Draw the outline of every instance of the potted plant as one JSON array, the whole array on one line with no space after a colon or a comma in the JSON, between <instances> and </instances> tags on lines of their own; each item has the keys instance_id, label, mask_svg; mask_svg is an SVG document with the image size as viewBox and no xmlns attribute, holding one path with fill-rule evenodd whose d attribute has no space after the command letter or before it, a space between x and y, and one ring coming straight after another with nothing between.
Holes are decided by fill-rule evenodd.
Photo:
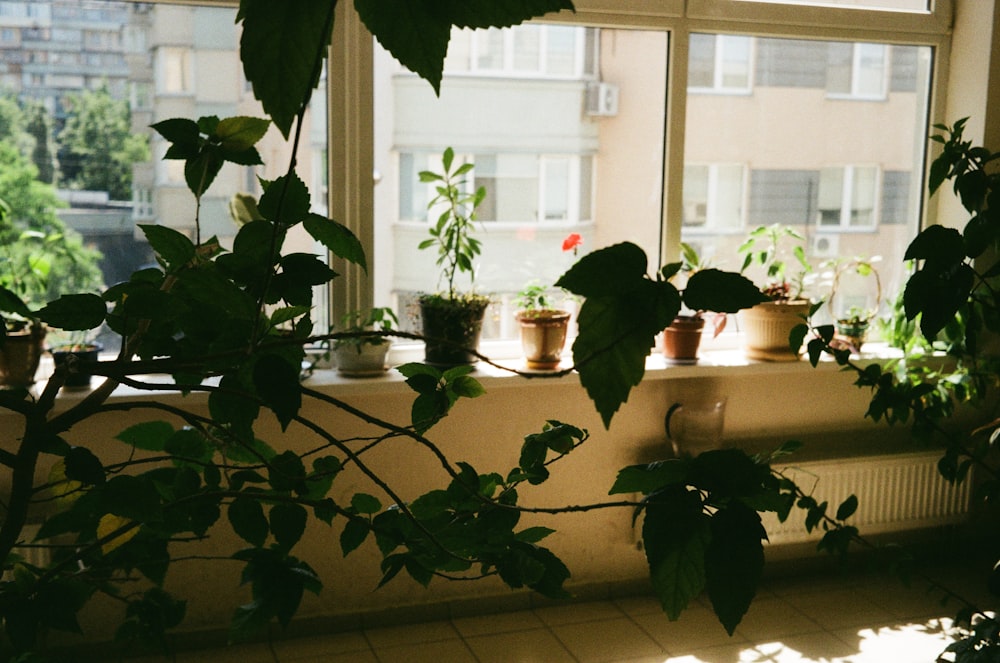
<instances>
[{"instance_id":1,"label":"potted plant","mask_svg":"<svg viewBox=\"0 0 1000 663\"><path fill-rule=\"evenodd\" d=\"M419 298L419 302L425 347L425 360L429 365L452 366L475 363L484 315L491 299L471 291L474 280L474 259L481 253L481 242L470 235L476 218L475 211L487 194L483 186L470 193L466 176L474 168L471 162L455 165L453 148L447 147L442 154L442 172L420 171L419 176L421 182L436 184L436 194L427 205L429 210L442 209L435 223L429 229L430 237L419 244L420 249L437 248L436 264L441 270L440 280L445 283L446 289L437 293L424 293ZM469 273L470 291L461 293L458 289L457 278L462 273Z\"/></svg>"},{"instance_id":2,"label":"potted plant","mask_svg":"<svg viewBox=\"0 0 1000 663\"><path fill-rule=\"evenodd\" d=\"M751 231L747 239L738 249L744 257L741 273L755 266L763 270L764 280L760 288L767 301L739 313L744 335L744 352L749 359L768 361L794 361L799 359L798 347L793 347L792 334L794 329L804 324L811 311L812 303L802 295L805 277L812 269L803 249L804 238L792 228L779 224L760 226ZM789 251L785 247L789 242L793 243Z\"/></svg>"},{"instance_id":3,"label":"potted plant","mask_svg":"<svg viewBox=\"0 0 1000 663\"><path fill-rule=\"evenodd\" d=\"M555 308L551 300L550 289L540 284L535 283L528 285L519 292L516 304L519 309L515 316L519 324L521 343L527 368L534 370L552 370L558 367L566 342L571 313L563 309Z\"/></svg>"},{"instance_id":4,"label":"potted plant","mask_svg":"<svg viewBox=\"0 0 1000 663\"><path fill-rule=\"evenodd\" d=\"M833 262L833 280L827 305L834 319L835 333L834 343L857 353L865 341L872 322L878 313L882 299L881 279L874 263L878 258L869 259L859 257L848 260ZM859 291L861 288L874 291L870 292ZM860 300L863 304L857 305Z\"/></svg>"},{"instance_id":5,"label":"potted plant","mask_svg":"<svg viewBox=\"0 0 1000 663\"><path fill-rule=\"evenodd\" d=\"M338 372L349 377L358 377L379 375L387 370L386 357L392 343L391 339L381 334L395 329L398 324L398 320L393 310L387 307L374 307L366 312L359 310L346 313L341 319L344 333L353 335L338 338L332 343Z\"/></svg>"},{"instance_id":6,"label":"potted plant","mask_svg":"<svg viewBox=\"0 0 1000 663\"><path fill-rule=\"evenodd\" d=\"M51 347L50 350L56 370L65 365L67 371L64 386L68 388L84 388L90 386L92 374L78 363L83 362L97 362L103 347L101 343L88 339L85 333L75 333L65 342L59 343Z\"/></svg>"},{"instance_id":7,"label":"potted plant","mask_svg":"<svg viewBox=\"0 0 1000 663\"><path fill-rule=\"evenodd\" d=\"M0 315L0 384L4 387L24 387L33 383L44 347L45 327L31 315L27 305L14 289L25 295L26 281L29 277L37 279L41 276L31 266L38 261L28 260L19 260L13 255L11 246L5 244L2 259L3 268L0 272L0 312L7 312L8 316ZM0 225L13 227L10 223L11 207L0 198Z\"/></svg>"},{"instance_id":8,"label":"potted plant","mask_svg":"<svg viewBox=\"0 0 1000 663\"><path fill-rule=\"evenodd\" d=\"M726 313L697 310L683 307L663 333L662 353L669 363L684 364L697 362L699 350L707 316L710 312L713 329L713 338L718 336L725 328L728 317ZM681 253L682 259L680 270L688 278L698 271L706 267L694 247L686 243L681 243Z\"/></svg>"}]
</instances>

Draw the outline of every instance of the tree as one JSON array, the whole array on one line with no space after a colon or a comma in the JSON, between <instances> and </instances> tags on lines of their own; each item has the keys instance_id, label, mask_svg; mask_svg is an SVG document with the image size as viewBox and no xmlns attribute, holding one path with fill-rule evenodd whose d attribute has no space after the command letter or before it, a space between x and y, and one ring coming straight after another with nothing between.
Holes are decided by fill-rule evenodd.
<instances>
[{"instance_id":1,"label":"tree","mask_svg":"<svg viewBox=\"0 0 1000 663\"><path fill-rule=\"evenodd\" d=\"M56 171L55 150L53 139L53 125L51 117L40 103L31 105L26 111L29 116L26 131L34 138L34 147L31 153L32 161L38 169L38 179L44 183L55 184Z\"/></svg>"},{"instance_id":2,"label":"tree","mask_svg":"<svg viewBox=\"0 0 1000 663\"><path fill-rule=\"evenodd\" d=\"M52 185L39 181L37 168L10 142L0 139L0 196L9 204L10 212L4 216L0 232L0 281L18 291L29 304L37 307L65 293L95 291L103 284L98 263L101 257L98 251L84 246L79 235L67 227L54 211L65 205L57 196Z\"/></svg>"},{"instance_id":3,"label":"tree","mask_svg":"<svg viewBox=\"0 0 1000 663\"><path fill-rule=\"evenodd\" d=\"M126 101L113 99L107 86L103 84L100 88L68 96L66 101L68 108L68 118L58 137L60 145L60 164L63 181L67 187L88 190L107 191L112 200L131 200L132 163L150 160L147 136L132 133L130 108Z\"/></svg>"}]
</instances>

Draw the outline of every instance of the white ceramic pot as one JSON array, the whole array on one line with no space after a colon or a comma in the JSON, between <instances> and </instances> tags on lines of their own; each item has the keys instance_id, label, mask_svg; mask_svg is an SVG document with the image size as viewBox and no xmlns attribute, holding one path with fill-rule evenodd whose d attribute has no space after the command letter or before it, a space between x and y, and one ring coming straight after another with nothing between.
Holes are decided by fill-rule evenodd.
<instances>
[{"instance_id":1,"label":"white ceramic pot","mask_svg":"<svg viewBox=\"0 0 1000 663\"><path fill-rule=\"evenodd\" d=\"M739 315L744 341L744 352L748 359L767 361L796 361L801 357L790 348L789 337L792 329L800 324L804 324L811 305L808 300L793 300L767 302L740 311Z\"/></svg>"},{"instance_id":2,"label":"white ceramic pot","mask_svg":"<svg viewBox=\"0 0 1000 663\"><path fill-rule=\"evenodd\" d=\"M334 348L334 354L338 371L344 375L352 377L362 377L379 375L387 371L386 357L392 342L383 338L381 342L356 344L352 343L343 343Z\"/></svg>"}]
</instances>

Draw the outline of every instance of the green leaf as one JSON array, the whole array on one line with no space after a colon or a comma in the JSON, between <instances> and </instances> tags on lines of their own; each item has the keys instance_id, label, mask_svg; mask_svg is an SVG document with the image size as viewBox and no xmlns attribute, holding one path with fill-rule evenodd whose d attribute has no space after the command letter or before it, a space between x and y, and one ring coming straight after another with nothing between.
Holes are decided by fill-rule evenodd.
<instances>
[{"instance_id":1,"label":"green leaf","mask_svg":"<svg viewBox=\"0 0 1000 663\"><path fill-rule=\"evenodd\" d=\"M268 465L268 478L273 489L282 492L289 492L293 491L304 492L306 473L304 465L300 457L289 450L277 455L271 459Z\"/></svg>"},{"instance_id":2,"label":"green leaf","mask_svg":"<svg viewBox=\"0 0 1000 663\"><path fill-rule=\"evenodd\" d=\"M382 508L381 503L377 498L371 495L363 493L356 493L351 500L351 505L355 512L363 515L378 513Z\"/></svg>"},{"instance_id":3,"label":"green leaf","mask_svg":"<svg viewBox=\"0 0 1000 663\"><path fill-rule=\"evenodd\" d=\"M564 274L558 279L555 285L582 297L597 298L612 296L616 297L641 287L641 282L647 280L647 256L639 246L629 242L624 242L592 252L582 257Z\"/></svg>"},{"instance_id":4,"label":"green leaf","mask_svg":"<svg viewBox=\"0 0 1000 663\"><path fill-rule=\"evenodd\" d=\"M271 507L270 514L270 529L277 543L281 549L287 552L299 542L305 530L308 514L305 508L299 504L289 503L278 503Z\"/></svg>"},{"instance_id":5,"label":"green leaf","mask_svg":"<svg viewBox=\"0 0 1000 663\"><path fill-rule=\"evenodd\" d=\"M709 517L702 511L702 503L697 493L678 487L658 494L647 503L642 531L643 540L653 588L667 616L672 620L676 620L692 599L696 598L704 588L706 580L705 555L711 538Z\"/></svg>"},{"instance_id":6,"label":"green leaf","mask_svg":"<svg viewBox=\"0 0 1000 663\"><path fill-rule=\"evenodd\" d=\"M762 541L767 538L758 513L734 501L731 505L716 512L711 519L711 542L706 553L706 586L716 614L728 633L732 635L748 609L756 593L764 565L764 555Z\"/></svg>"},{"instance_id":7,"label":"green leaf","mask_svg":"<svg viewBox=\"0 0 1000 663\"><path fill-rule=\"evenodd\" d=\"M694 273L689 280L683 293L683 301L688 308L697 311L711 311L723 313L735 313L740 310L751 307L768 299L753 282L741 274L713 269L703 269Z\"/></svg>"},{"instance_id":8,"label":"green leaf","mask_svg":"<svg viewBox=\"0 0 1000 663\"><path fill-rule=\"evenodd\" d=\"M46 304L37 314L39 318L51 326L70 331L78 331L94 329L102 324L107 314L107 306L100 296L93 294L73 294L61 296L57 299Z\"/></svg>"},{"instance_id":9,"label":"green leaf","mask_svg":"<svg viewBox=\"0 0 1000 663\"><path fill-rule=\"evenodd\" d=\"M159 133L164 138L171 143L186 145L196 145L199 143L200 135L199 127L195 121L185 118L173 118L152 124L151 127Z\"/></svg>"},{"instance_id":10,"label":"green leaf","mask_svg":"<svg viewBox=\"0 0 1000 663\"><path fill-rule=\"evenodd\" d=\"M270 120L244 116L239 116L221 119L216 127L214 134L221 142L225 150L235 152L245 152L254 146L266 133L270 125Z\"/></svg>"},{"instance_id":11,"label":"green leaf","mask_svg":"<svg viewBox=\"0 0 1000 663\"><path fill-rule=\"evenodd\" d=\"M196 256L196 248L190 239L182 233L166 226L153 224L140 224L139 226L153 250L166 266L167 271L176 271L190 262Z\"/></svg>"},{"instance_id":12,"label":"green leaf","mask_svg":"<svg viewBox=\"0 0 1000 663\"><path fill-rule=\"evenodd\" d=\"M682 459L669 459L649 464L626 467L619 471L617 478L608 494L639 493L646 495L671 485L683 484L686 480L688 471L688 463Z\"/></svg>"},{"instance_id":13,"label":"green leaf","mask_svg":"<svg viewBox=\"0 0 1000 663\"><path fill-rule=\"evenodd\" d=\"M331 219L315 214L310 214L304 218L303 226L310 235L322 244L335 255L343 259L358 265L367 272L367 264L363 247L359 239L345 226Z\"/></svg>"},{"instance_id":14,"label":"green leaf","mask_svg":"<svg viewBox=\"0 0 1000 663\"><path fill-rule=\"evenodd\" d=\"M258 548L264 546L269 530L269 525L259 501L250 497L240 497L236 498L229 506L227 513L228 519L235 533L250 544Z\"/></svg>"},{"instance_id":15,"label":"green leaf","mask_svg":"<svg viewBox=\"0 0 1000 663\"><path fill-rule=\"evenodd\" d=\"M859 502L856 495L852 494L845 500L839 506L836 513L836 520L841 521L845 520L854 514L858 507Z\"/></svg>"},{"instance_id":16,"label":"green leaf","mask_svg":"<svg viewBox=\"0 0 1000 663\"><path fill-rule=\"evenodd\" d=\"M254 366L253 377L255 387L258 394L267 406L272 410L279 421L284 431L288 425L297 415L302 403L301 386L299 378L299 369L280 356L271 354L261 356Z\"/></svg>"},{"instance_id":17,"label":"green leaf","mask_svg":"<svg viewBox=\"0 0 1000 663\"><path fill-rule=\"evenodd\" d=\"M154 522L163 519L163 508L160 501L159 493L153 481L143 476L120 475L109 479L104 487L103 500L104 507L108 513L142 522Z\"/></svg>"},{"instance_id":18,"label":"green leaf","mask_svg":"<svg viewBox=\"0 0 1000 663\"><path fill-rule=\"evenodd\" d=\"M12 291L0 285L0 312L14 313L23 317L31 317L31 313L29 309L19 296Z\"/></svg>"},{"instance_id":19,"label":"green leaf","mask_svg":"<svg viewBox=\"0 0 1000 663\"><path fill-rule=\"evenodd\" d=\"M345 557L351 552L359 547L365 540L371 530L371 525L363 519L359 518L351 518L347 522L340 536L340 543L342 552Z\"/></svg>"},{"instance_id":20,"label":"green leaf","mask_svg":"<svg viewBox=\"0 0 1000 663\"><path fill-rule=\"evenodd\" d=\"M71 448L66 454L64 460L66 478L86 484L97 485L105 482L105 470L100 460L87 448L77 446Z\"/></svg>"},{"instance_id":21,"label":"green leaf","mask_svg":"<svg viewBox=\"0 0 1000 663\"><path fill-rule=\"evenodd\" d=\"M904 255L904 260L926 260L938 263L951 264L962 262L965 257L965 248L962 236L957 230L939 225L931 225L920 232L910 243Z\"/></svg>"},{"instance_id":22,"label":"green leaf","mask_svg":"<svg viewBox=\"0 0 1000 663\"><path fill-rule=\"evenodd\" d=\"M175 433L173 425L164 421L152 421L133 425L118 434L114 438L140 449L150 451L163 451L167 440Z\"/></svg>"},{"instance_id":23,"label":"green leaf","mask_svg":"<svg viewBox=\"0 0 1000 663\"><path fill-rule=\"evenodd\" d=\"M246 78L253 86L254 94L286 139L296 115L318 82L321 69L315 61L316 53L325 53L325 46L330 43L333 22L331 14L335 5L328 0L297 0L293 2L274 2L270 0L242 0L237 18L243 25L240 48L240 55Z\"/></svg>"},{"instance_id":24,"label":"green leaf","mask_svg":"<svg viewBox=\"0 0 1000 663\"><path fill-rule=\"evenodd\" d=\"M555 533L555 530L545 527L537 526L524 529L516 534L516 538L520 541L528 543L536 543L542 540L551 534Z\"/></svg>"},{"instance_id":25,"label":"green leaf","mask_svg":"<svg viewBox=\"0 0 1000 663\"><path fill-rule=\"evenodd\" d=\"M286 226L291 226L304 220L309 214L309 208L311 203L310 194L305 184L295 173L291 175L284 175L269 183L259 201L258 210L268 220Z\"/></svg>"}]
</instances>

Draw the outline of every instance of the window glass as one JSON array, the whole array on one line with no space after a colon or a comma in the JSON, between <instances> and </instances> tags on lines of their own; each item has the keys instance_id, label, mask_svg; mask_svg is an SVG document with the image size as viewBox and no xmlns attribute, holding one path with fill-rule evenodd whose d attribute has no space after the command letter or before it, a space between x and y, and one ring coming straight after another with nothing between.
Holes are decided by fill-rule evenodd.
<instances>
[{"instance_id":1,"label":"window glass","mask_svg":"<svg viewBox=\"0 0 1000 663\"><path fill-rule=\"evenodd\" d=\"M878 9L917 12L925 12L929 10L929 0L735 0L742 2L750 2L795 5L811 5L830 6L863 9Z\"/></svg>"},{"instance_id":2,"label":"window glass","mask_svg":"<svg viewBox=\"0 0 1000 663\"><path fill-rule=\"evenodd\" d=\"M755 72L751 87L742 95L688 94L686 115L683 241L697 245L716 267L738 269L741 263L736 250L751 228L778 223L793 226L805 239L806 250L817 273L824 261L839 256L882 256L879 268L886 292L894 292L901 282L902 254L918 226L931 53L929 47L750 37L748 69ZM721 35L692 37L689 84L696 93L708 78L706 63L723 61L704 55L710 47L720 49ZM814 295L825 294L816 283ZM719 82L717 68L711 79Z\"/></svg>"},{"instance_id":3,"label":"window glass","mask_svg":"<svg viewBox=\"0 0 1000 663\"><path fill-rule=\"evenodd\" d=\"M383 176L375 191L375 261L384 277L377 280L375 304L397 306L403 322L411 319L409 306L420 292L434 292L440 288L434 250L418 250L434 217L421 210L433 192L417 179L420 170L441 171L441 152L452 146L458 162L473 162L472 182L487 191L478 213L483 252L476 266L475 290L491 295L495 303L487 317L484 339L514 338L517 332L513 316L516 293L533 282L551 285L577 258L562 251L562 241L572 232L584 237L583 252L626 240L642 245L653 263L659 260L667 52L667 33L530 24L503 30L455 30L439 98L426 83L405 71L376 45L375 74L375 167ZM498 51L511 45L532 44L537 37L541 56L537 61L516 49L501 58ZM482 68L487 60L494 68L507 61L502 78ZM468 67L457 54L469 54L475 63Z\"/></svg>"},{"instance_id":4,"label":"window glass","mask_svg":"<svg viewBox=\"0 0 1000 663\"><path fill-rule=\"evenodd\" d=\"M94 277L82 283L58 276L51 279L48 297L80 288L95 289L126 279L135 269L155 262L148 245L134 227L137 222L164 224L194 237L194 198L185 185L182 161L162 159L167 145L148 127L155 122L176 117L263 115L259 105L243 86L238 67L238 31L235 8L86 0L40 0L27 5L36 20L24 21L23 4L0 2L0 34L13 34L24 63L20 75L0 75L0 125L12 117L15 130L0 136L0 174L30 168L50 204L44 205L86 249L80 264L96 270ZM203 199L201 211L202 240L216 233L224 246L229 246L237 228L229 214L229 200L237 191L260 195L257 176L272 180L287 169L289 150L277 130L271 129L258 147L267 164L253 169L226 164ZM299 175L314 193L314 212L326 214L325 154L326 142L325 101L322 89L314 95L297 161ZM7 193L18 221L32 227L51 222L19 196ZM289 250L324 253L306 234L293 230ZM315 320L325 329L327 300L320 295ZM117 339L110 334L100 339L108 351L116 350ZM44 63L59 63L58 75Z\"/></svg>"}]
</instances>

